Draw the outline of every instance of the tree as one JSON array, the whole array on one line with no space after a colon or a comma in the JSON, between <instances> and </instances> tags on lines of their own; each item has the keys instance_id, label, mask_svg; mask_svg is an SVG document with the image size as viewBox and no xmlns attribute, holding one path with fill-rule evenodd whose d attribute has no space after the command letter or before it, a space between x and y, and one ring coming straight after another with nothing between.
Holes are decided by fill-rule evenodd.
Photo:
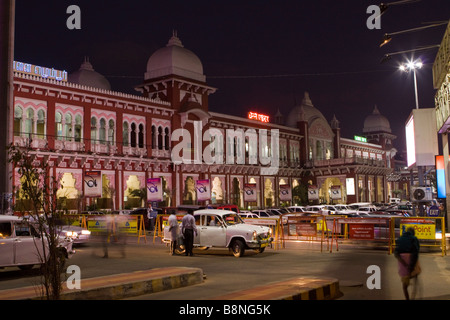
<instances>
[{"instance_id":1,"label":"tree","mask_svg":"<svg viewBox=\"0 0 450 320\"><path fill-rule=\"evenodd\" d=\"M138 189L134 189L130 190L130 195L133 197L139 198L139 200L141 204L142 207L145 207L145 202L147 198L147 189L145 188L142 188Z\"/></svg>"},{"instance_id":2,"label":"tree","mask_svg":"<svg viewBox=\"0 0 450 320\"><path fill-rule=\"evenodd\" d=\"M65 259L67 254L61 244L59 235L60 231L61 211L57 209L56 195L58 186L56 178L49 173L50 166L46 163L39 163L39 168L34 155L30 153L29 148L23 148L15 146L12 143L8 148L8 160L18 172L21 183L19 190L14 190L16 194L20 194L28 203L27 211L21 213L28 217L27 221L37 228L39 236L43 241L38 242L42 245L42 249L36 252L42 252L40 259L42 263L42 293L48 300L59 299L62 289L61 273L63 272Z\"/></svg>"}]
</instances>

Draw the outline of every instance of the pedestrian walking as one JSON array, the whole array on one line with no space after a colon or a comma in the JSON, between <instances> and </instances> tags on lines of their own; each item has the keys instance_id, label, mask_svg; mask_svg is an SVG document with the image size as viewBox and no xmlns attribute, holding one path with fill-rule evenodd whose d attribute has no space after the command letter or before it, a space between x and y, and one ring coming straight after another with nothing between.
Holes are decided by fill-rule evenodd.
<instances>
[{"instance_id":1,"label":"pedestrian walking","mask_svg":"<svg viewBox=\"0 0 450 320\"><path fill-rule=\"evenodd\" d=\"M193 256L193 251L192 253L193 248L194 232L196 236L197 234L197 230L195 222L195 219L193 215L193 210L189 209L187 214L183 217L182 222L181 228L183 236L184 236L184 240L186 252L185 253L186 256Z\"/></svg>"},{"instance_id":2,"label":"pedestrian walking","mask_svg":"<svg viewBox=\"0 0 450 320\"><path fill-rule=\"evenodd\" d=\"M408 292L408 288L412 280L414 280L415 284L413 292L413 297L414 297L417 284L417 277L420 273L419 255L420 245L418 239L415 235L415 231L413 227L408 227L396 241L396 248L394 254L398 261L398 271L401 278L403 292L406 300L410 300L410 296Z\"/></svg>"},{"instance_id":3,"label":"pedestrian walking","mask_svg":"<svg viewBox=\"0 0 450 320\"><path fill-rule=\"evenodd\" d=\"M179 233L179 226L177 218L173 209L168 219L168 225L170 233L171 238L170 247L170 252L173 256L175 253L175 249L178 243L177 242L178 237Z\"/></svg>"}]
</instances>

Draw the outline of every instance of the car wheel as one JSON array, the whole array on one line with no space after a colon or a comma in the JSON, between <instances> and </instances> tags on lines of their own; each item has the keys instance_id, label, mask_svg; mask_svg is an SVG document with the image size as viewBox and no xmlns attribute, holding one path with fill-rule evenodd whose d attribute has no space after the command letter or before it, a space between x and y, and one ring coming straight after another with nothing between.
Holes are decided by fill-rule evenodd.
<instances>
[{"instance_id":1,"label":"car wheel","mask_svg":"<svg viewBox=\"0 0 450 320\"><path fill-rule=\"evenodd\" d=\"M244 255L245 249L243 242L240 240L234 240L230 248L233 253L234 256L236 257L240 257Z\"/></svg>"}]
</instances>

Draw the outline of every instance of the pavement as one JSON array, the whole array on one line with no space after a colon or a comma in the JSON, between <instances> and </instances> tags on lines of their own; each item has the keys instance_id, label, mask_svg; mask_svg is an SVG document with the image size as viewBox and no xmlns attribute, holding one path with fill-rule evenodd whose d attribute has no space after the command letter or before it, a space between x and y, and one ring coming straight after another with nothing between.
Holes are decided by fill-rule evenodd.
<instances>
[{"instance_id":1,"label":"pavement","mask_svg":"<svg viewBox=\"0 0 450 320\"><path fill-rule=\"evenodd\" d=\"M60 300L116 300L178 288L199 284L204 281L204 275L202 270L198 268L178 267L167 267L141 271L84 279L80 281L79 289L70 289L64 284ZM338 280L309 277L305 278L296 278L285 281L277 282L212 298L212 300L330 300L340 298L341 294ZM0 300L41 300L40 288L34 286L0 290Z\"/></svg>"}]
</instances>

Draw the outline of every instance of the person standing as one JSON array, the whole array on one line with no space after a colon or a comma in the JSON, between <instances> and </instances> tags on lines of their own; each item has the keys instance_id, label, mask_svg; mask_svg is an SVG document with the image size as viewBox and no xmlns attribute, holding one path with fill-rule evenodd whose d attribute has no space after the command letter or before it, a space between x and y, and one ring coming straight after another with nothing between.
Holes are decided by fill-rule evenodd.
<instances>
[{"instance_id":1,"label":"person standing","mask_svg":"<svg viewBox=\"0 0 450 320\"><path fill-rule=\"evenodd\" d=\"M185 255L193 256L193 252L192 251L193 249L194 231L196 236L197 234L197 230L195 222L195 219L193 215L193 210L189 209L187 214L183 217L182 222L181 228L183 236L184 236L185 248L186 250Z\"/></svg>"},{"instance_id":2,"label":"person standing","mask_svg":"<svg viewBox=\"0 0 450 320\"><path fill-rule=\"evenodd\" d=\"M410 280L413 279L417 282L417 277L420 272L419 257L420 244L418 239L415 235L415 229L412 227L408 227L396 241L396 248L394 254L398 261L398 271L401 278L403 291L406 300L410 299L408 288L410 284Z\"/></svg>"},{"instance_id":3,"label":"person standing","mask_svg":"<svg viewBox=\"0 0 450 320\"><path fill-rule=\"evenodd\" d=\"M177 245L177 239L179 231L179 226L177 218L173 209L168 219L168 225L170 233L171 238L170 247L170 252L173 256L175 253L175 249Z\"/></svg>"}]
</instances>

